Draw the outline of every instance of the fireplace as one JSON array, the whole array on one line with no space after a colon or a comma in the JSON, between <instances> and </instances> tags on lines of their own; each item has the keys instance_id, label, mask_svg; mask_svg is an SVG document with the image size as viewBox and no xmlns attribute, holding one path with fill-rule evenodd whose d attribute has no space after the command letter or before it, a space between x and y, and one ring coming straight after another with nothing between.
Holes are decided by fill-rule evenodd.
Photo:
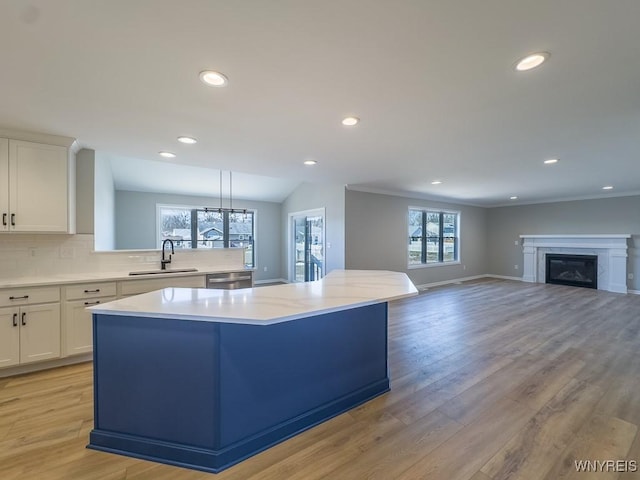
<instances>
[{"instance_id":1,"label":"fireplace","mask_svg":"<svg viewBox=\"0 0 640 480\"><path fill-rule=\"evenodd\" d=\"M546 283L574 286L597 289L597 269L598 259L597 255L579 255L557 254L546 254Z\"/></svg>"},{"instance_id":2,"label":"fireplace","mask_svg":"<svg viewBox=\"0 0 640 480\"><path fill-rule=\"evenodd\" d=\"M546 267L546 256L554 254L577 255L590 255L597 256L597 289L607 291L626 294L628 290L627 285L628 244L632 234L541 234L539 235L522 235L524 260L522 280L526 282L536 282L543 283L547 280Z\"/></svg>"}]
</instances>

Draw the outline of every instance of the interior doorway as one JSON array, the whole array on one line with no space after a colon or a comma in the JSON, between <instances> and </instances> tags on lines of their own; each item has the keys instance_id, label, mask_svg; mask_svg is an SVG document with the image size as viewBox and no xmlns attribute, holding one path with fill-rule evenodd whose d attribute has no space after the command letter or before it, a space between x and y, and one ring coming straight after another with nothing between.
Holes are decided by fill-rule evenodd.
<instances>
[{"instance_id":1,"label":"interior doorway","mask_svg":"<svg viewBox=\"0 0 640 480\"><path fill-rule=\"evenodd\" d=\"M318 280L323 277L325 269L325 216L324 209L316 209L307 211L290 214L290 266L290 280L294 282L305 282Z\"/></svg>"}]
</instances>

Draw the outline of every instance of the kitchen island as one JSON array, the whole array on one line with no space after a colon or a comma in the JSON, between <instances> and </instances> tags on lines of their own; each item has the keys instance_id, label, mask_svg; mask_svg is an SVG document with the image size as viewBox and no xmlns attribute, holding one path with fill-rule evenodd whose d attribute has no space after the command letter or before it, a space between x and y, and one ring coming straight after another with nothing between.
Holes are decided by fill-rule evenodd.
<instances>
[{"instance_id":1,"label":"kitchen island","mask_svg":"<svg viewBox=\"0 0 640 480\"><path fill-rule=\"evenodd\" d=\"M416 288L404 273L381 271L344 271L333 271L321 281L235 290L169 288L92 307L94 332L94 380L95 424L87 447L210 472L219 471L315 425L388 391L387 352L387 302L417 294Z\"/></svg>"}]
</instances>

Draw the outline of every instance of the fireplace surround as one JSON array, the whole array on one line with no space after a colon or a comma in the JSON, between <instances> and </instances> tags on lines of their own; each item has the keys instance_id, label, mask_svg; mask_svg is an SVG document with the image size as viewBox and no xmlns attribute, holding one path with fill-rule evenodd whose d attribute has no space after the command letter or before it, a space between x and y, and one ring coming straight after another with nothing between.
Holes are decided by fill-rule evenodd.
<instances>
[{"instance_id":1,"label":"fireplace surround","mask_svg":"<svg viewBox=\"0 0 640 480\"><path fill-rule=\"evenodd\" d=\"M627 256L629 234L555 234L551 235L522 235L524 259L522 281L545 283L547 270L545 255L550 254L583 255L589 255L597 257L597 289L620 293L627 293Z\"/></svg>"}]
</instances>

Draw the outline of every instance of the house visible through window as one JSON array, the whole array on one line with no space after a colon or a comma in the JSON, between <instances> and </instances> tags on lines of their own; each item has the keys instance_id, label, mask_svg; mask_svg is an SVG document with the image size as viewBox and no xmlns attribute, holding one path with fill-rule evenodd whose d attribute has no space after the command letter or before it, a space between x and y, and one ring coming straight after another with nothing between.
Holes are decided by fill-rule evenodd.
<instances>
[{"instance_id":1,"label":"house visible through window","mask_svg":"<svg viewBox=\"0 0 640 480\"><path fill-rule=\"evenodd\" d=\"M442 211L410 208L408 214L408 262L409 266L440 264L459 261L459 213Z\"/></svg>"},{"instance_id":2,"label":"house visible through window","mask_svg":"<svg viewBox=\"0 0 640 480\"><path fill-rule=\"evenodd\" d=\"M255 211L249 210L245 213L219 212L215 209L207 210L200 208L184 206L164 206L158 205L159 223L159 245L166 239L170 239L174 242L175 248L191 248L195 249L226 248L232 247L245 249L245 265L252 268L255 263L254 245L255 233L254 223Z\"/></svg>"}]
</instances>

